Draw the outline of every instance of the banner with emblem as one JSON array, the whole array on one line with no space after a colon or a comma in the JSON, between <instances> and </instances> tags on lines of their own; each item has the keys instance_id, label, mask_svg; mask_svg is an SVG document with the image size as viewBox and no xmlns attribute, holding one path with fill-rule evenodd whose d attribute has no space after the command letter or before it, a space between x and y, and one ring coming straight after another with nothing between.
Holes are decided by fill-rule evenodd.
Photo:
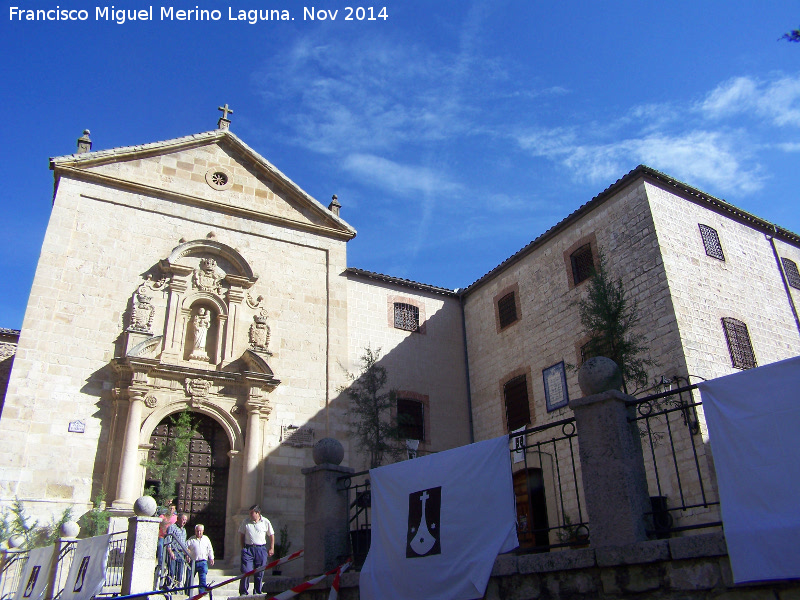
<instances>
[{"instance_id":1,"label":"banner with emblem","mask_svg":"<svg viewBox=\"0 0 800 600\"><path fill-rule=\"evenodd\" d=\"M800 356L699 383L718 482L720 506L734 583L800 578L800 552L797 547L800 536L800 513L797 508L800 491L800 402Z\"/></svg>"},{"instance_id":2,"label":"banner with emblem","mask_svg":"<svg viewBox=\"0 0 800 600\"><path fill-rule=\"evenodd\" d=\"M64 590L59 597L59 600L88 600L101 591L105 580L107 559L111 534L79 540L76 545Z\"/></svg>"},{"instance_id":3,"label":"banner with emblem","mask_svg":"<svg viewBox=\"0 0 800 600\"><path fill-rule=\"evenodd\" d=\"M372 522L371 546L360 576L360 592L362 600L419 600L470 600L483 596L497 555L517 548L516 516L508 436L498 438L370 470L372 502Z\"/></svg>"},{"instance_id":4,"label":"banner with emblem","mask_svg":"<svg viewBox=\"0 0 800 600\"><path fill-rule=\"evenodd\" d=\"M14 600L38 600L44 592L47 585L54 551L54 545L41 548L36 548L30 551L26 562L22 572L16 592L14 596Z\"/></svg>"}]
</instances>

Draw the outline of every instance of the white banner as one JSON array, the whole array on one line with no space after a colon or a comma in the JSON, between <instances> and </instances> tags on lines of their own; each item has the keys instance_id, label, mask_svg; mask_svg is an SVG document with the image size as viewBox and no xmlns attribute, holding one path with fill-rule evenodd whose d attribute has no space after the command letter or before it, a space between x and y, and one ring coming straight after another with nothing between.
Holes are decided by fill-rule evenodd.
<instances>
[{"instance_id":1,"label":"white banner","mask_svg":"<svg viewBox=\"0 0 800 600\"><path fill-rule=\"evenodd\" d=\"M516 514L510 462L508 436L498 438L370 470L373 521L370 550L360 576L360 592L362 600L467 600L483 597L497 554L517 548Z\"/></svg>"},{"instance_id":2,"label":"white banner","mask_svg":"<svg viewBox=\"0 0 800 600\"><path fill-rule=\"evenodd\" d=\"M54 551L54 545L41 548L36 548L30 551L28 559L22 572L14 598L14 600L38 600L44 592L47 585Z\"/></svg>"},{"instance_id":3,"label":"white banner","mask_svg":"<svg viewBox=\"0 0 800 600\"><path fill-rule=\"evenodd\" d=\"M800 356L698 384L702 397L717 476L725 535L735 583L800 577L800 511L797 506L800 492Z\"/></svg>"},{"instance_id":4,"label":"white banner","mask_svg":"<svg viewBox=\"0 0 800 600\"><path fill-rule=\"evenodd\" d=\"M58 600L88 600L93 596L101 591L105 579L107 558L111 534L107 534L77 541L65 587Z\"/></svg>"}]
</instances>

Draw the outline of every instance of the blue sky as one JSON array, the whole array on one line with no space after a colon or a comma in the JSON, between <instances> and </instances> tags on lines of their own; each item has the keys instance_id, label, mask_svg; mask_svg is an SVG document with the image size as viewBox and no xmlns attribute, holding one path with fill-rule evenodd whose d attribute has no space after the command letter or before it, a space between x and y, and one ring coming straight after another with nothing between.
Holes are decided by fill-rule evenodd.
<instances>
[{"instance_id":1,"label":"blue sky","mask_svg":"<svg viewBox=\"0 0 800 600\"><path fill-rule=\"evenodd\" d=\"M467 286L634 167L643 163L795 232L800 232L797 179L800 167L800 45L777 41L782 34L800 25L800 2L582 2L406 0L372 4L376 16L384 6L388 19L344 21L351 2L327 0L222 3L152 4L155 21L95 21L97 3L18 0L4 3L0 31L5 129L0 258L5 280L0 295L0 327L20 328L51 206L52 180L47 158L72 153L83 129L90 128L95 150L157 141L215 129L221 103L233 107L232 130L324 205L337 193L344 218L360 232L349 245L348 265L451 288ZM88 9L87 22L10 21L10 7L50 9ZM160 7L218 9L223 17L217 22L159 21ZM289 11L294 21L232 22L227 13L264 7ZM334 21L303 20L303 6L339 12ZM152 5L130 1L114 8L145 8Z\"/></svg>"}]
</instances>

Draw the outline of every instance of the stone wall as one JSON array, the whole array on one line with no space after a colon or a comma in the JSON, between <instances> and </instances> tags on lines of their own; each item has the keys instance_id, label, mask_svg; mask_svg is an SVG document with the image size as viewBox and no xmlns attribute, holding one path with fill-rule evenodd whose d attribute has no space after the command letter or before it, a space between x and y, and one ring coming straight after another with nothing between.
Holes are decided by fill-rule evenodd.
<instances>
[{"instance_id":1,"label":"stone wall","mask_svg":"<svg viewBox=\"0 0 800 600\"><path fill-rule=\"evenodd\" d=\"M780 271L770 244L764 233L749 224L690 200L677 199L673 193L648 182L646 189L656 228L657 239L669 283L675 317L682 341L688 373L709 379L734 373L721 321L721 317L733 317L746 323L757 362L763 365L800 354L800 333L794 320ZM708 225L717 231L724 255L725 261L706 255L698 224ZM776 239L778 254L800 262L800 249ZM790 288L796 303L800 298L800 291Z\"/></svg>"},{"instance_id":2,"label":"stone wall","mask_svg":"<svg viewBox=\"0 0 800 600\"><path fill-rule=\"evenodd\" d=\"M16 330L0 328L0 415L2 413L8 382L16 351L20 332Z\"/></svg>"},{"instance_id":3,"label":"stone wall","mask_svg":"<svg viewBox=\"0 0 800 600\"><path fill-rule=\"evenodd\" d=\"M347 370L356 374L360 369L360 359L366 347L381 351L381 365L387 369L387 389L397 390L401 396L424 402L425 438L418 446L421 453L440 451L469 443L469 413L467 399L463 333L460 302L454 293L428 287L424 290L391 278L374 279L351 271L348 275L348 323L349 345ZM419 311L420 329L417 333L394 327L393 312L395 302L416 306ZM365 465L345 458L345 463L359 470Z\"/></svg>"},{"instance_id":4,"label":"stone wall","mask_svg":"<svg viewBox=\"0 0 800 600\"><path fill-rule=\"evenodd\" d=\"M618 600L622 598L654 598L666 600L795 600L800 594L800 582L770 582L758 584L734 584L723 535L718 532L689 537L645 542L629 546L571 550L546 554L504 555L497 558L484 600ZM358 573L344 573L339 598L343 600L359 599ZM302 581L288 578L267 578L266 593L277 594ZM322 584L302 595L305 600L326 600L332 578L328 578L327 585Z\"/></svg>"}]
</instances>

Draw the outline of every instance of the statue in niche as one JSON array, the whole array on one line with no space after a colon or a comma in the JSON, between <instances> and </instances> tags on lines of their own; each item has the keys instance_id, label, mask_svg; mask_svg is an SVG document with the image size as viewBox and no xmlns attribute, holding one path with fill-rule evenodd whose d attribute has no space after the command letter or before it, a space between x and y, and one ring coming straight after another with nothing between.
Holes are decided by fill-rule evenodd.
<instances>
[{"instance_id":1,"label":"statue in niche","mask_svg":"<svg viewBox=\"0 0 800 600\"><path fill-rule=\"evenodd\" d=\"M221 294L221 282L224 277L224 273L218 267L216 261L212 258L205 258L200 260L199 268L194 270L193 281L195 287L203 291Z\"/></svg>"},{"instance_id":2,"label":"statue in niche","mask_svg":"<svg viewBox=\"0 0 800 600\"><path fill-rule=\"evenodd\" d=\"M201 306L192 319L192 351L189 357L190 360L197 360L208 361L209 359L206 349L207 336L211 323L211 315L209 310Z\"/></svg>"},{"instance_id":3,"label":"statue in niche","mask_svg":"<svg viewBox=\"0 0 800 600\"><path fill-rule=\"evenodd\" d=\"M131 316L129 330L139 332L150 333L154 312L154 307L151 301L152 297L146 281L140 285L133 297L133 307L131 312Z\"/></svg>"},{"instance_id":4,"label":"statue in niche","mask_svg":"<svg viewBox=\"0 0 800 600\"><path fill-rule=\"evenodd\" d=\"M250 325L249 335L250 347L254 350L270 354L268 348L270 337L270 329L267 323L267 315L266 310L262 309L260 313L254 316L254 323Z\"/></svg>"}]
</instances>

